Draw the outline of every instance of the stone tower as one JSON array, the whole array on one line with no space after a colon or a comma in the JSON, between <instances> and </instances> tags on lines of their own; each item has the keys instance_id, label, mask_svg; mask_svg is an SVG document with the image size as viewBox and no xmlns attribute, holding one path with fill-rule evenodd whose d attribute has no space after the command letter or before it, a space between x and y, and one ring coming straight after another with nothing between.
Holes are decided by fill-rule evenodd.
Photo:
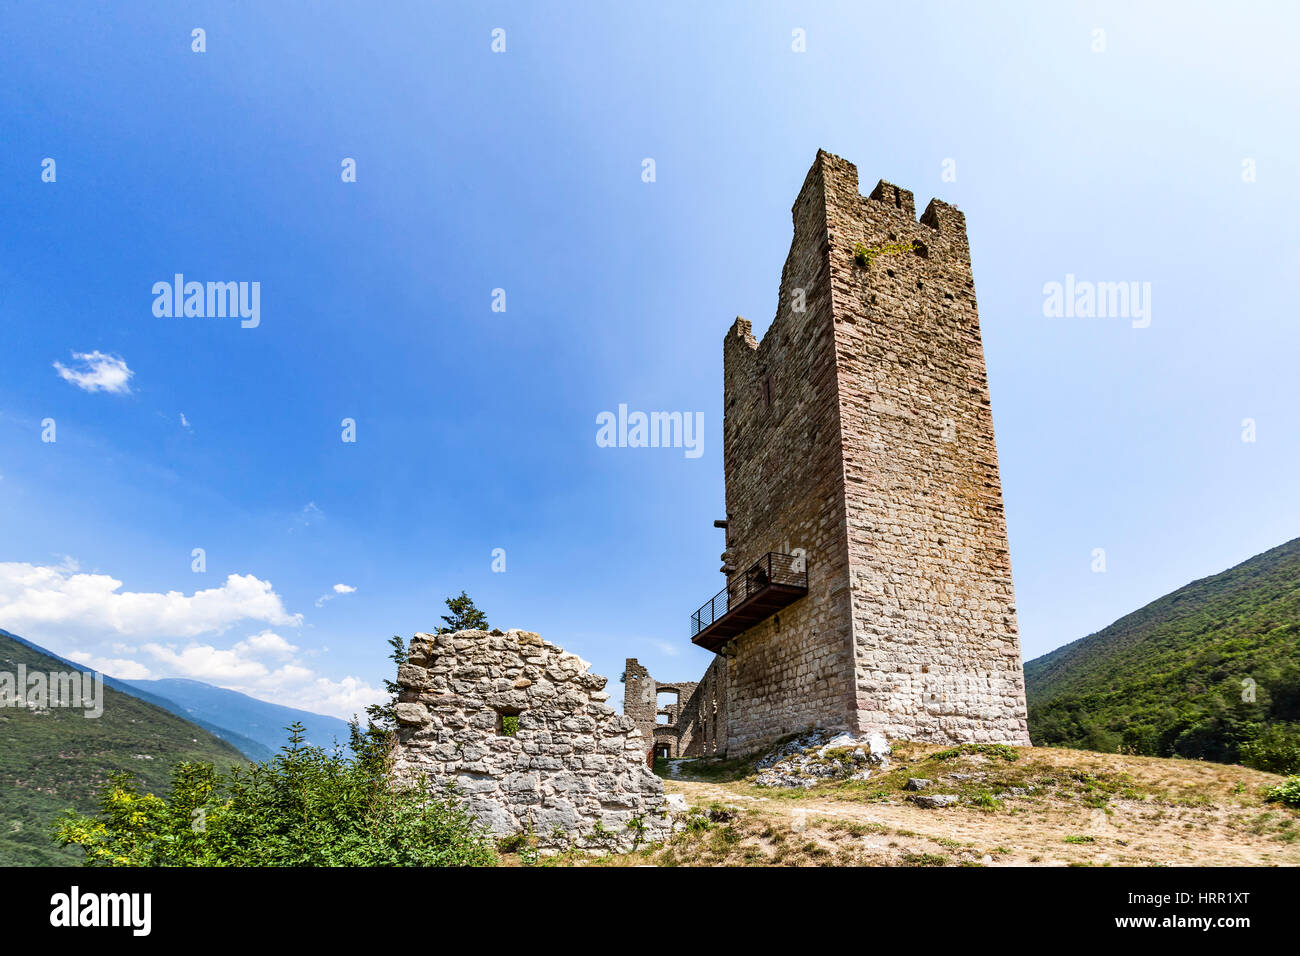
<instances>
[{"instance_id":1,"label":"stone tower","mask_svg":"<svg viewBox=\"0 0 1300 956\"><path fill-rule=\"evenodd\" d=\"M917 221L912 192L881 181L867 198L860 194L856 166L820 150L793 207L794 238L783 269L776 316L760 344L740 317L724 338L724 440L728 593L694 621L695 641L727 658L728 752L736 756L813 725L924 741L1028 743L1022 666L994 432L964 217L954 206L933 199Z\"/></svg>"}]
</instances>

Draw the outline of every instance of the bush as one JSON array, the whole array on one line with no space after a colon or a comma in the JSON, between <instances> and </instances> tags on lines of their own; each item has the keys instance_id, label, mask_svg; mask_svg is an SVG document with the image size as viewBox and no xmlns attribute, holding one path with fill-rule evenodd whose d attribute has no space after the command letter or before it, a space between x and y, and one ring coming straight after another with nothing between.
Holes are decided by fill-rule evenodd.
<instances>
[{"instance_id":1,"label":"bush","mask_svg":"<svg viewBox=\"0 0 1300 956\"><path fill-rule=\"evenodd\" d=\"M979 754L988 757L1012 762L1019 759L1019 754L1013 747L1003 744L989 744L968 743L938 751L930 755L931 760L947 761L962 756Z\"/></svg>"},{"instance_id":2,"label":"bush","mask_svg":"<svg viewBox=\"0 0 1300 956\"><path fill-rule=\"evenodd\" d=\"M435 797L419 787L396 785L390 778L386 745L353 728L352 757L304 744L301 725L293 725L289 743L272 761L222 773L209 764L183 762L174 769L170 797L141 793L130 774L115 775L99 797L99 814L87 817L70 811L57 823L56 842L81 848L87 864L109 866L463 866L495 864L496 857L485 831L455 800Z\"/></svg>"},{"instance_id":3,"label":"bush","mask_svg":"<svg viewBox=\"0 0 1300 956\"><path fill-rule=\"evenodd\" d=\"M1265 799L1271 802L1280 802L1288 806L1300 808L1300 775L1292 775L1283 784L1268 791Z\"/></svg>"},{"instance_id":4,"label":"bush","mask_svg":"<svg viewBox=\"0 0 1300 956\"><path fill-rule=\"evenodd\" d=\"M1256 738L1242 745L1240 749L1241 763L1259 770L1282 774L1300 774L1300 730L1293 726L1285 725L1272 725Z\"/></svg>"}]
</instances>

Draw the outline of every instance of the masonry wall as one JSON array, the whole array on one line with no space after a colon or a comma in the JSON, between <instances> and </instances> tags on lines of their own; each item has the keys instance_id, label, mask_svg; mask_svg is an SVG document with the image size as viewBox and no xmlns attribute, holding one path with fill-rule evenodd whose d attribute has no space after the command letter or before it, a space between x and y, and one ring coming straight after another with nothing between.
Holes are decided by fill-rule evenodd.
<instances>
[{"instance_id":1,"label":"masonry wall","mask_svg":"<svg viewBox=\"0 0 1300 956\"><path fill-rule=\"evenodd\" d=\"M663 839L669 829L662 812L664 786L645 764L646 743L633 720L607 705L606 678L589 672L587 662L530 632L512 631L463 631L441 635L417 634L411 641L408 662L399 667L398 738L395 769L400 778L413 781L423 777L431 788L444 791L452 783L471 811L497 835L532 832L545 848L629 849L639 838L630 826L635 819L645 825L641 840ZM511 735L507 717L517 718L517 730Z\"/></svg>"},{"instance_id":2,"label":"masonry wall","mask_svg":"<svg viewBox=\"0 0 1300 956\"><path fill-rule=\"evenodd\" d=\"M666 749L668 757L719 755L726 753L727 700L726 693L726 661L716 657L699 682L659 682L633 657L625 662L624 683L624 714L633 720L654 754ZM662 707L657 704L659 694L676 693L676 700ZM658 722L659 715L665 716L665 722Z\"/></svg>"},{"instance_id":3,"label":"masonry wall","mask_svg":"<svg viewBox=\"0 0 1300 956\"><path fill-rule=\"evenodd\" d=\"M1020 655L993 427L964 222L959 210L934 200L918 223L910 193L882 181L868 198L860 195L855 166L820 151L793 208L794 237L783 273L777 315L759 344L745 319L737 319L724 344L724 444L730 565L740 573L767 551L808 550L809 594L727 644L730 747L735 754L753 750L785 734L816 726L878 732L909 739L1028 743ZM876 252L865 265L854 260L858 244Z\"/></svg>"},{"instance_id":4,"label":"masonry wall","mask_svg":"<svg viewBox=\"0 0 1300 956\"><path fill-rule=\"evenodd\" d=\"M784 735L814 726L847 727L852 721L853 692L851 622L833 311L822 171L814 165L792 209L794 234L782 275L776 314L761 343L754 339L749 321L738 318L724 340L724 446L728 563L739 575L768 552L806 551L810 594L731 642L727 647L729 754L752 751Z\"/></svg>"},{"instance_id":5,"label":"masonry wall","mask_svg":"<svg viewBox=\"0 0 1300 956\"><path fill-rule=\"evenodd\" d=\"M841 158L822 154L832 271L853 614L856 728L914 740L1029 743L1019 640L992 414L964 217L955 207L933 199L918 223L911 192L881 181L867 198L860 194L856 168ZM882 251L913 243L915 250L875 255L865 266L853 258L856 244Z\"/></svg>"},{"instance_id":6,"label":"masonry wall","mask_svg":"<svg viewBox=\"0 0 1300 956\"><path fill-rule=\"evenodd\" d=\"M656 684L649 671L634 658L630 658L625 661L624 678L624 715L632 720L639 732L644 753L648 762L654 743L656 722L657 699Z\"/></svg>"},{"instance_id":7,"label":"masonry wall","mask_svg":"<svg viewBox=\"0 0 1300 956\"><path fill-rule=\"evenodd\" d=\"M727 752L728 727L726 657L715 658L683 706L680 721L686 730L689 739L682 753L687 756L724 756Z\"/></svg>"}]
</instances>

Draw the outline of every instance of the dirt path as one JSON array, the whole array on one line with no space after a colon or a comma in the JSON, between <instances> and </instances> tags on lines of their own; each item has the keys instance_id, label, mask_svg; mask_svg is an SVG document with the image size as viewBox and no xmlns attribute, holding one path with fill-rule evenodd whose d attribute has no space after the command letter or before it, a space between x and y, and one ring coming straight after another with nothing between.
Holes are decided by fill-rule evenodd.
<instances>
[{"instance_id":1,"label":"dirt path","mask_svg":"<svg viewBox=\"0 0 1300 956\"><path fill-rule=\"evenodd\" d=\"M716 803L755 812L767 829L801 836L845 854L847 834L861 842L855 848L862 864L887 864L943 857L952 862L991 865L1300 865L1300 841L1285 842L1288 812L1249 806L1183 806L1143 799L1111 799L1106 810L1045 799L1007 799L997 812L962 806L926 810L902 799L868 803L840 793L768 796L746 783L710 783L671 779L666 789L683 794L690 806L707 807Z\"/></svg>"}]
</instances>

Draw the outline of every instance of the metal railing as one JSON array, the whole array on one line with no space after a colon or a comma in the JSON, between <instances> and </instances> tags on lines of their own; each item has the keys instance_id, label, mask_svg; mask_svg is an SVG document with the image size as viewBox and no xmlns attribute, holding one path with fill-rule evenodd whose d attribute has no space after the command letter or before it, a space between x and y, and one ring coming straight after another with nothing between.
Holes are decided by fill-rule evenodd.
<instances>
[{"instance_id":1,"label":"metal railing","mask_svg":"<svg viewBox=\"0 0 1300 956\"><path fill-rule=\"evenodd\" d=\"M769 552L746 570L738 574L729 581L728 585L692 615L691 636L695 636L733 609L772 585L807 588L808 584L806 556Z\"/></svg>"}]
</instances>

